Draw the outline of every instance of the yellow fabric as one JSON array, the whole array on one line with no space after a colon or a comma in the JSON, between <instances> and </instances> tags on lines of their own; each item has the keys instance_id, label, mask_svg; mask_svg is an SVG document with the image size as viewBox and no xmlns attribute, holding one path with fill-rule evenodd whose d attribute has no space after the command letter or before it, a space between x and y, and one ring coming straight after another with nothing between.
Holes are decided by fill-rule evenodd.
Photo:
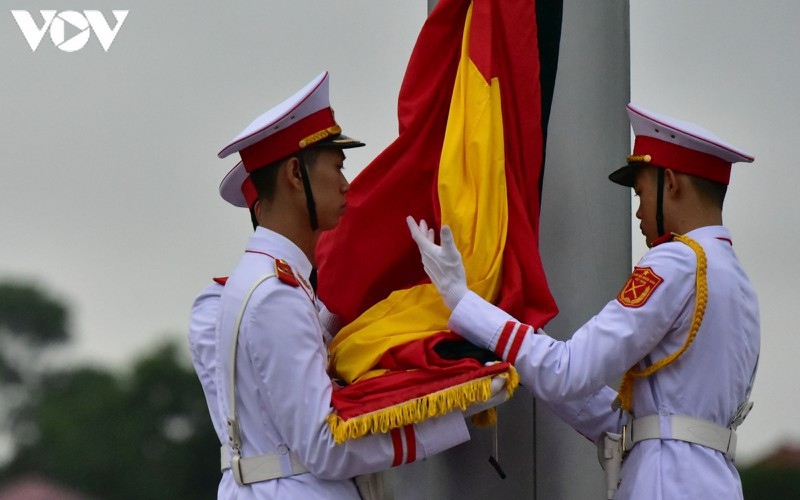
<instances>
[{"instance_id":1,"label":"yellow fabric","mask_svg":"<svg viewBox=\"0 0 800 500\"><path fill-rule=\"evenodd\" d=\"M464 410L469 404L485 401L492 397L491 390L492 375L451 387L393 406L345 420L341 419L335 411L328 415L327 421L336 443L340 444L348 440L355 439L371 433L385 433L394 428L421 422L428 419L443 415L455 409ZM480 427L486 427L494 424L496 420L495 408L471 416L474 424ZM519 376L514 368L510 367L509 371L498 376L506 379L505 390L510 398L519 383Z\"/></svg>"},{"instance_id":2,"label":"yellow fabric","mask_svg":"<svg viewBox=\"0 0 800 500\"><path fill-rule=\"evenodd\" d=\"M469 58L470 24L473 10L469 8L462 43L462 54L456 78L439 166L438 189L442 221L453 229L457 245L463 256L469 288L485 299L494 302L501 286L502 258L506 239L508 219L500 90L496 78L488 83ZM372 307L338 333L331 345L331 374L349 383L381 375L385 371L373 369L382 354L390 348L423 338L446 329L449 311L432 283L394 292Z\"/></svg>"},{"instance_id":3,"label":"yellow fabric","mask_svg":"<svg viewBox=\"0 0 800 500\"><path fill-rule=\"evenodd\" d=\"M623 410L630 412L632 408L633 387L635 379L646 377L671 363L686 351L695 338L702 322L708 300L707 277L707 261L705 253L701 245L694 240L684 235L673 235L675 240L682 242L694 250L697 256L696 289L696 300L693 320L690 331L684 344L679 350L665 357L642 370L631 367L624 375L618 391L618 401Z\"/></svg>"}]
</instances>

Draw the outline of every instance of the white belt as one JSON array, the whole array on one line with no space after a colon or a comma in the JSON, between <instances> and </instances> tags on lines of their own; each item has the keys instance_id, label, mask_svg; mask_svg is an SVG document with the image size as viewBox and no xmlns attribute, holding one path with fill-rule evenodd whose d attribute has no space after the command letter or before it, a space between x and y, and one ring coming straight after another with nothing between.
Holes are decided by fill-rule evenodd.
<instances>
[{"instance_id":1,"label":"white belt","mask_svg":"<svg viewBox=\"0 0 800 500\"><path fill-rule=\"evenodd\" d=\"M728 458L734 461L737 441L736 431L732 428L725 427L703 420L685 416L673 415L662 417L658 413L635 419L623 428L623 448L625 452L630 451L636 443L644 440L653 439L665 440L669 439L678 440L701 445L722 452ZM662 434L661 429L662 418L666 420L664 425L670 428L668 433Z\"/></svg>"},{"instance_id":2,"label":"white belt","mask_svg":"<svg viewBox=\"0 0 800 500\"><path fill-rule=\"evenodd\" d=\"M284 457L276 453L261 455L253 457L240 457L238 460L238 475L241 480L242 484L248 484L297 475L309 472L294 452L289 451ZM229 453L229 448L225 445L220 448L220 463L222 471L231 468ZM283 466L284 461L288 461L288 466L285 474Z\"/></svg>"}]
</instances>

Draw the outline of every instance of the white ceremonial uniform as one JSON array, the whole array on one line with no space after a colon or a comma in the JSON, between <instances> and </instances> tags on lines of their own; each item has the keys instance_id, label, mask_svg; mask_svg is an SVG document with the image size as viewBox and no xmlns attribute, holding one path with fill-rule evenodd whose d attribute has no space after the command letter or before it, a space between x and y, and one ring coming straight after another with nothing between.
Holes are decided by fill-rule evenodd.
<instances>
[{"instance_id":1,"label":"white ceremonial uniform","mask_svg":"<svg viewBox=\"0 0 800 500\"><path fill-rule=\"evenodd\" d=\"M221 414L218 405L215 376L216 364L216 329L221 297L224 285L215 278L214 282L201 291L193 303L190 318L188 337L192 362L201 385L205 396L213 426L222 444L227 440L225 416ZM319 312L322 323L325 328L323 332L326 344L330 342L338 329L337 319L327 309L322 302L317 299L315 304Z\"/></svg>"},{"instance_id":2,"label":"white ceremonial uniform","mask_svg":"<svg viewBox=\"0 0 800 500\"><path fill-rule=\"evenodd\" d=\"M351 478L423 458L468 440L469 434L461 412L455 412L391 434L371 435L336 445L325 418L331 411L332 384L327 372L327 354L323 330L314 302L313 292L304 281L312 269L311 263L297 246L278 233L259 227L249 241L246 252L223 289L218 330L216 383L220 410L225 416L229 413L228 377L234 325L243 300L252 285L264 275L275 271L275 258L287 261L302 285L295 287L276 279L267 279L256 288L249 301L240 328L236 367L236 407L241 434L243 458L292 450L310 472L238 487L230 470L224 471L218 497L228 499L358 499L359 495Z\"/></svg>"},{"instance_id":3,"label":"white ceremonial uniform","mask_svg":"<svg viewBox=\"0 0 800 500\"><path fill-rule=\"evenodd\" d=\"M198 295L193 304L191 311L188 336L192 361L204 392L212 423L221 443L227 442L227 435L225 417L219 412L215 379L216 361L216 328L220 299L223 288L222 284L213 282Z\"/></svg>"},{"instance_id":4,"label":"white ceremonial uniform","mask_svg":"<svg viewBox=\"0 0 800 500\"><path fill-rule=\"evenodd\" d=\"M679 350L686 340L694 315L697 260L693 249L677 240L656 246L643 257L636 267L649 270L662 279L639 307L625 307L619 299L610 302L567 341L558 341L517 321L470 291L452 312L449 327L476 344L493 350L515 365L523 383L538 399L548 403L582 434L596 441L604 431L618 432L619 413L609 407L617 393L604 385L620 378L629 367L639 364L641 369ZM739 406L748 399L760 349L760 322L756 295L733 250L728 230L720 225L694 229L686 235L701 244L707 256L708 301L704 319L693 343L678 359L648 377L635 380L632 409L635 418L659 414L662 435L670 435L668 415L695 417L726 427L730 425ZM719 451L689 442L663 438L639 441L624 461L616 499L679 499L728 500L742 498L741 482L732 461Z\"/></svg>"}]
</instances>

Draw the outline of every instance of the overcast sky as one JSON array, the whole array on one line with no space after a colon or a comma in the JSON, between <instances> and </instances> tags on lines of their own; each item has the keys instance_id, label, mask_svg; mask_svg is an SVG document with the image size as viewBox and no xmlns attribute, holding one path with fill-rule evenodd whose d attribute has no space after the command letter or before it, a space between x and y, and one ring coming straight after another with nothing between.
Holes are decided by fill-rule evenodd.
<instances>
[{"instance_id":1,"label":"overcast sky","mask_svg":"<svg viewBox=\"0 0 800 500\"><path fill-rule=\"evenodd\" d=\"M240 0L224 4L172 1L119 0L112 7L129 12L107 53L94 34L79 51L65 52L47 32L33 52L10 10L24 9L42 26L41 10L100 10L113 29L116 23L107 2L8 0L0 14L0 54L3 78L0 99L0 145L4 164L0 198L0 279L33 280L71 305L75 342L68 359L121 366L168 336L184 340L191 300L213 275L226 275L236 262L251 230L248 214L225 203L216 194L219 181L235 159L218 160L215 153L254 118L326 69L331 72L331 98L346 132L364 140L369 146L349 152L346 173L351 178L396 135L396 99L406 62L426 14L427 2L402 0L276 1ZM725 223L732 230L735 248L761 296L763 337L760 370L753 396L756 408L740 431L740 458L756 458L784 440L800 441L800 401L793 386L795 358L800 349L791 311L798 305L800 273L793 262L798 236L798 179L792 146L797 132L800 38L796 33L800 4L795 0L756 2L740 0L636 0L631 7L632 100L647 108L702 125L757 157L753 165L735 166L725 211ZM633 239L635 258L645 252L638 230ZM65 40L78 33L66 23Z\"/></svg>"}]
</instances>

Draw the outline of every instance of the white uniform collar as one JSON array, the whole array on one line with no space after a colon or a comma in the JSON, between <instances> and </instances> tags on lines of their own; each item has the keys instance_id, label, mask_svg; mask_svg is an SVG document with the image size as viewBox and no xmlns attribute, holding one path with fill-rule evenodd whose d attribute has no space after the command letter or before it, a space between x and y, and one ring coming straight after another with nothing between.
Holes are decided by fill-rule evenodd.
<instances>
[{"instance_id":1,"label":"white uniform collar","mask_svg":"<svg viewBox=\"0 0 800 500\"><path fill-rule=\"evenodd\" d=\"M712 226L706 226L695 229L687 233L685 235L695 240L702 239L712 238L723 239L729 241L731 241L730 231L726 227L719 225Z\"/></svg>"},{"instance_id":2,"label":"white uniform collar","mask_svg":"<svg viewBox=\"0 0 800 500\"><path fill-rule=\"evenodd\" d=\"M305 254L297 245L287 238L279 233L259 226L251 237L247 244L246 251L266 253L277 259L282 259L288 262L294 271L303 281L308 280L313 266Z\"/></svg>"}]
</instances>

